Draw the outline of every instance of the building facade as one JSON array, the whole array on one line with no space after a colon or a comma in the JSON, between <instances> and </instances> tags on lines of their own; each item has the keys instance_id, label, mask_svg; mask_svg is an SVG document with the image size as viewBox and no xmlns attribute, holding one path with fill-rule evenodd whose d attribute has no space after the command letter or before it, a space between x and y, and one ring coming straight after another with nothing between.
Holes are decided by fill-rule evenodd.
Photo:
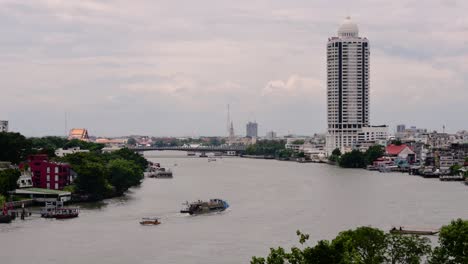
<instances>
[{"instance_id":1,"label":"building facade","mask_svg":"<svg viewBox=\"0 0 468 264\"><path fill-rule=\"evenodd\" d=\"M254 138L258 137L258 124L255 122L248 122L246 126L246 137L249 137Z\"/></svg>"},{"instance_id":2,"label":"building facade","mask_svg":"<svg viewBox=\"0 0 468 264\"><path fill-rule=\"evenodd\" d=\"M9 121L4 120L0 120L0 132L7 132L9 131L8 122Z\"/></svg>"},{"instance_id":3,"label":"building facade","mask_svg":"<svg viewBox=\"0 0 468 264\"><path fill-rule=\"evenodd\" d=\"M327 154L330 154L336 147L343 152L351 150L357 144L359 135L363 127L369 126L369 56L370 56L368 39L359 37L359 31L357 26L348 16L338 30L338 36L329 38L327 46L327 117L328 125L326 145Z\"/></svg>"},{"instance_id":4,"label":"building facade","mask_svg":"<svg viewBox=\"0 0 468 264\"><path fill-rule=\"evenodd\" d=\"M32 183L33 187L49 189L60 190L66 186L72 183L73 179L72 173L69 165L68 164L52 162L48 159L47 155L42 154L38 155L33 155L29 156L27 162L20 165L21 170L27 170L31 173Z\"/></svg>"}]
</instances>

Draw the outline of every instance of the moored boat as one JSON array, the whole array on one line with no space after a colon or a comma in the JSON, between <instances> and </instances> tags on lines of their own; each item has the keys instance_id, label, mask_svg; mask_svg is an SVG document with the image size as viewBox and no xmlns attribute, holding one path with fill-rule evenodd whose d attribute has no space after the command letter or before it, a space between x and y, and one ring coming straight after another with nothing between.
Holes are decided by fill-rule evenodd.
<instances>
[{"instance_id":1,"label":"moored boat","mask_svg":"<svg viewBox=\"0 0 468 264\"><path fill-rule=\"evenodd\" d=\"M13 217L9 215L6 215L0 214L0 223L11 223L11 222L13 219Z\"/></svg>"},{"instance_id":2,"label":"moored boat","mask_svg":"<svg viewBox=\"0 0 468 264\"><path fill-rule=\"evenodd\" d=\"M208 201L203 201L199 200L195 202L190 203L186 202L186 208L180 211L182 213L187 213L191 215L196 214L201 214L215 212L220 212L226 210L229 206L229 205L226 201L219 199L211 199Z\"/></svg>"},{"instance_id":3,"label":"moored boat","mask_svg":"<svg viewBox=\"0 0 468 264\"><path fill-rule=\"evenodd\" d=\"M71 207L63 207L63 202L47 202L45 207L41 210L41 217L46 218L65 219L78 217L79 213L79 208Z\"/></svg>"}]
</instances>

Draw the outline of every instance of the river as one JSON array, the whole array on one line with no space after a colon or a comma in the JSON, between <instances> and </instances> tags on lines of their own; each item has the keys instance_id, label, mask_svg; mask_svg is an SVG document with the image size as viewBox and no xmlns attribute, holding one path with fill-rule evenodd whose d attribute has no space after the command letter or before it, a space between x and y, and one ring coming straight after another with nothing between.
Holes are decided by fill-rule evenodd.
<instances>
[{"instance_id":1,"label":"river","mask_svg":"<svg viewBox=\"0 0 468 264\"><path fill-rule=\"evenodd\" d=\"M149 159L173 170L174 179L145 179L140 187L132 189L125 197L112 199L96 204L81 205L81 213L78 218L66 220L43 219L36 216L23 221L17 220L10 224L0 224L0 263L153 263L248 263L252 255L265 256L271 246L289 246L298 244L295 232L297 229L310 234L311 241L333 238L339 231L365 225L388 229L392 226L403 226L437 228L455 218L468 218L466 203L468 199L468 187L458 182L445 182L397 173L384 174L358 169L343 169L330 165L235 158L224 158L209 163L206 158L189 158L182 152L152 152L146 154ZM226 212L197 216L186 216L179 213L183 202L211 198L221 198L229 201L230 207ZM142 226L137 222L145 216L160 216L163 223L158 226Z\"/></svg>"}]
</instances>

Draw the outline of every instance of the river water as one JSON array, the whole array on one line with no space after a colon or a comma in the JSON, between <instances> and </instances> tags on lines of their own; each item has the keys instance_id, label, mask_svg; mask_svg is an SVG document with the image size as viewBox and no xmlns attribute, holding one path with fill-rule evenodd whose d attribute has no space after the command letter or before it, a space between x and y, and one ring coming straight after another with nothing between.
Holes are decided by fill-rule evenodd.
<instances>
[{"instance_id":1,"label":"river water","mask_svg":"<svg viewBox=\"0 0 468 264\"><path fill-rule=\"evenodd\" d=\"M183 152L153 152L146 154L149 159L174 170L174 179L145 179L140 187L132 189L128 195L96 204L81 205L81 213L78 218L66 220L43 219L35 216L24 221L18 220L6 225L0 225L0 263L7 263L215 263L248 263L252 255L265 256L271 246L290 246L298 244L295 233L297 229L310 234L311 241L333 238L339 231L365 225L388 229L393 225L426 228L437 228L455 218L468 218L468 187L458 182L444 182L396 173L381 173L362 170L344 169L324 164L303 164L288 162L234 158L224 158L209 163L206 158L187 158ZM211 198L221 198L229 201L230 207L226 212L197 216L186 216L179 213L183 202ZM163 223L158 226L142 226L138 223L141 217L160 216Z\"/></svg>"}]
</instances>

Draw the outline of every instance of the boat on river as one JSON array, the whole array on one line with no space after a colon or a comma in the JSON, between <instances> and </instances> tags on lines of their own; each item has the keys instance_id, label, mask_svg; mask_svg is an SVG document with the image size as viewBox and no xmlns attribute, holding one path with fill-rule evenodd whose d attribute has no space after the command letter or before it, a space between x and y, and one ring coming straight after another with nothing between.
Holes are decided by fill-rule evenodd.
<instances>
[{"instance_id":1,"label":"boat on river","mask_svg":"<svg viewBox=\"0 0 468 264\"><path fill-rule=\"evenodd\" d=\"M216 161L216 158L208 158L208 162Z\"/></svg>"},{"instance_id":2,"label":"boat on river","mask_svg":"<svg viewBox=\"0 0 468 264\"><path fill-rule=\"evenodd\" d=\"M220 212L226 210L229 206L229 204L225 201L221 199L211 199L208 201L203 201L199 200L191 203L185 202L186 208L180 211L182 213L187 213L191 215L194 215L215 212Z\"/></svg>"},{"instance_id":3,"label":"boat on river","mask_svg":"<svg viewBox=\"0 0 468 264\"><path fill-rule=\"evenodd\" d=\"M437 230L415 230L405 229L401 227L398 229L394 227L390 230L390 233L394 234L409 235L435 235L440 232Z\"/></svg>"},{"instance_id":4,"label":"boat on river","mask_svg":"<svg viewBox=\"0 0 468 264\"><path fill-rule=\"evenodd\" d=\"M158 168L158 169L150 173L148 177L153 178L173 178L173 174L171 170L169 169L166 170L165 168Z\"/></svg>"},{"instance_id":5,"label":"boat on river","mask_svg":"<svg viewBox=\"0 0 468 264\"><path fill-rule=\"evenodd\" d=\"M140 220L140 224L145 226L154 225L158 225L162 223L159 220L159 218L143 218L141 222Z\"/></svg>"},{"instance_id":6,"label":"boat on river","mask_svg":"<svg viewBox=\"0 0 468 264\"><path fill-rule=\"evenodd\" d=\"M47 202L45 207L41 210L41 217L46 218L65 219L74 218L79 216L79 208L73 207L65 207L63 206L63 202Z\"/></svg>"}]
</instances>

